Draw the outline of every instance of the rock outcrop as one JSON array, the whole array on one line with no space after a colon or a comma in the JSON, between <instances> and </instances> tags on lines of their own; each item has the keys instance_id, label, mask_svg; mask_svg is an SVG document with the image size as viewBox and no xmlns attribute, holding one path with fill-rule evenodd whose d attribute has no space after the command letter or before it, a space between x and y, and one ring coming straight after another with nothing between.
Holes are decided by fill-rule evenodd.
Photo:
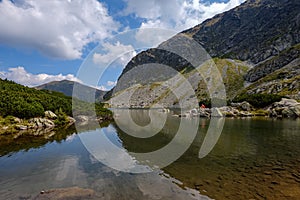
<instances>
[{"instance_id":1,"label":"rock outcrop","mask_svg":"<svg viewBox=\"0 0 300 200\"><path fill-rule=\"evenodd\" d=\"M237 103L232 103L231 106L225 106L217 108L211 108L213 109L205 108L193 109L189 111L182 115L179 115L179 117L203 117L207 118L214 117L249 117L260 116L280 118L295 118L300 117L300 103L293 99L289 99L283 98L280 102L276 102L264 110L260 109L259 110L255 109L252 105L247 102Z\"/></svg>"},{"instance_id":2,"label":"rock outcrop","mask_svg":"<svg viewBox=\"0 0 300 200\"><path fill-rule=\"evenodd\" d=\"M244 102L238 103L231 103L231 106L238 109L245 111L251 111L252 107L251 104L245 101Z\"/></svg>"},{"instance_id":3,"label":"rock outcrop","mask_svg":"<svg viewBox=\"0 0 300 200\"><path fill-rule=\"evenodd\" d=\"M283 98L280 102L277 102L270 106L269 109L268 108L271 117L280 117L295 118L300 117L300 103L293 99L287 99Z\"/></svg>"},{"instance_id":4,"label":"rock outcrop","mask_svg":"<svg viewBox=\"0 0 300 200\"><path fill-rule=\"evenodd\" d=\"M51 111L45 111L45 117L49 119L57 119L57 115Z\"/></svg>"},{"instance_id":5,"label":"rock outcrop","mask_svg":"<svg viewBox=\"0 0 300 200\"><path fill-rule=\"evenodd\" d=\"M27 121L30 123L29 127L32 128L50 128L55 126L55 123L52 121L48 119L44 118L33 118Z\"/></svg>"}]
</instances>

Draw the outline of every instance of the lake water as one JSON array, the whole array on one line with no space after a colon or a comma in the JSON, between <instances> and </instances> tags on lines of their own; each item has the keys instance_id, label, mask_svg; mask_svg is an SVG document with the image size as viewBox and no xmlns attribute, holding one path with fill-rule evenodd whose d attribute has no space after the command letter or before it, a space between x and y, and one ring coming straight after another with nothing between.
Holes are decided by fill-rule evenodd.
<instances>
[{"instance_id":1,"label":"lake water","mask_svg":"<svg viewBox=\"0 0 300 200\"><path fill-rule=\"evenodd\" d=\"M97 195L97 199L248 199L300 199L300 120L287 119L279 120L265 118L229 119L184 119L157 112L150 114L145 110L120 111L116 118L116 122L100 127L91 125L75 129L74 127L44 136L17 135L0 137L0 199L29 199L37 195L40 191L55 188L63 188L75 186L93 189ZM177 148L170 152L162 152L160 158L156 159L150 157L145 153L158 151L170 144L174 144ZM166 167L168 161L177 159ZM131 119L126 118L124 114L130 114ZM147 170L151 172L145 173L139 173ZM159 170L157 166L165 166ZM197 128L194 136L195 125ZM133 127L133 121L137 126Z\"/></svg>"}]
</instances>

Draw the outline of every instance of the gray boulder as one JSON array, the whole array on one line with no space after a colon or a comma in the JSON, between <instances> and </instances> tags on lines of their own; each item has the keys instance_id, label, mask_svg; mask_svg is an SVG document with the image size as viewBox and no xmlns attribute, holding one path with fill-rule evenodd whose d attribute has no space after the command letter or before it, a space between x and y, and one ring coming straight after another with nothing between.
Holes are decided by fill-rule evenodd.
<instances>
[{"instance_id":1,"label":"gray boulder","mask_svg":"<svg viewBox=\"0 0 300 200\"><path fill-rule=\"evenodd\" d=\"M282 117L293 118L300 117L300 103L293 99L288 99L284 98L279 102L275 102L271 107L270 105L269 112L271 117Z\"/></svg>"},{"instance_id":2,"label":"gray boulder","mask_svg":"<svg viewBox=\"0 0 300 200\"><path fill-rule=\"evenodd\" d=\"M245 101L244 102L238 103L231 103L231 106L238 109L245 111L251 111L252 106L251 105L251 104Z\"/></svg>"},{"instance_id":3,"label":"gray boulder","mask_svg":"<svg viewBox=\"0 0 300 200\"><path fill-rule=\"evenodd\" d=\"M282 116L285 117L289 118L296 117L297 117L297 116L290 107L286 107L288 108L284 108L281 113L282 113Z\"/></svg>"},{"instance_id":4,"label":"gray boulder","mask_svg":"<svg viewBox=\"0 0 300 200\"><path fill-rule=\"evenodd\" d=\"M29 124L30 122L33 126L33 128L50 128L55 126L54 122L48 119L42 118L33 118L29 120Z\"/></svg>"},{"instance_id":5,"label":"gray boulder","mask_svg":"<svg viewBox=\"0 0 300 200\"><path fill-rule=\"evenodd\" d=\"M297 114L297 117L300 117L300 104L299 104L295 106L290 109L295 113L296 116Z\"/></svg>"},{"instance_id":6,"label":"gray boulder","mask_svg":"<svg viewBox=\"0 0 300 200\"><path fill-rule=\"evenodd\" d=\"M280 102L278 102L274 103L273 107L288 107L293 106L300 105L300 103L299 103L295 100L294 99L290 99L282 98Z\"/></svg>"},{"instance_id":7,"label":"gray boulder","mask_svg":"<svg viewBox=\"0 0 300 200\"><path fill-rule=\"evenodd\" d=\"M21 125L16 125L16 128L19 130L27 130L29 128L27 126Z\"/></svg>"},{"instance_id":8,"label":"gray boulder","mask_svg":"<svg viewBox=\"0 0 300 200\"><path fill-rule=\"evenodd\" d=\"M75 119L69 116L68 115L67 119L69 123L69 124L73 124L77 121Z\"/></svg>"},{"instance_id":9,"label":"gray boulder","mask_svg":"<svg viewBox=\"0 0 300 200\"><path fill-rule=\"evenodd\" d=\"M13 119L15 123L22 123L22 120L16 117L13 118Z\"/></svg>"},{"instance_id":10,"label":"gray boulder","mask_svg":"<svg viewBox=\"0 0 300 200\"><path fill-rule=\"evenodd\" d=\"M57 119L57 115L51 111L45 111L45 117L49 119Z\"/></svg>"},{"instance_id":11,"label":"gray boulder","mask_svg":"<svg viewBox=\"0 0 300 200\"><path fill-rule=\"evenodd\" d=\"M89 117L84 115L79 115L75 117L76 121L81 122L79 123L88 122L89 121Z\"/></svg>"},{"instance_id":12,"label":"gray boulder","mask_svg":"<svg viewBox=\"0 0 300 200\"><path fill-rule=\"evenodd\" d=\"M223 117L223 115L219 108L211 108L211 117Z\"/></svg>"}]
</instances>

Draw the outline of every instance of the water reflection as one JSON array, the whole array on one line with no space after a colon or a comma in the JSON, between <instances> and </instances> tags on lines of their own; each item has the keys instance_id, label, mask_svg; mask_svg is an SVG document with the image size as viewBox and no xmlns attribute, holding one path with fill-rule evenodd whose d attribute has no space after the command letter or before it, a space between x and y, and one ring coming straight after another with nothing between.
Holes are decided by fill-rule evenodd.
<instances>
[{"instance_id":1,"label":"water reflection","mask_svg":"<svg viewBox=\"0 0 300 200\"><path fill-rule=\"evenodd\" d=\"M130 145L124 144L125 146L129 146L129 148L125 148L121 145L108 139L108 134L113 134L117 130L113 130L109 133L103 133L103 129L100 129L87 135L82 133L80 137L87 150L97 159L104 164L114 169L125 172L140 173L150 172L154 169L160 169L167 166L177 160L191 145L198 132L199 118L194 118L192 119L175 117L156 109L151 110L114 110L114 114L118 116L115 120L115 128L118 129L119 137L130 137ZM213 128L210 127L209 131L212 131L205 141L205 146L201 149L202 153L201 156L207 155L216 143L213 139L217 140L219 135L215 133L220 126L223 125L221 118L216 123L221 125ZM167 142L157 148L152 148L157 144L156 139ZM131 150L131 146L137 146L142 148L142 152L137 149ZM145 142L149 144L151 148L145 151L144 146ZM146 119L148 122L150 117L150 121L147 125ZM145 124L144 126L140 126L139 124Z\"/></svg>"},{"instance_id":2,"label":"water reflection","mask_svg":"<svg viewBox=\"0 0 300 200\"><path fill-rule=\"evenodd\" d=\"M209 127L209 128L199 151L199 157L200 159L203 158L209 154L213 149L217 143L219 138L221 135L223 127L225 122L225 118L212 118L210 122L210 123L214 125Z\"/></svg>"},{"instance_id":3,"label":"water reflection","mask_svg":"<svg viewBox=\"0 0 300 200\"><path fill-rule=\"evenodd\" d=\"M112 123L108 126L100 129L93 125L83 128L75 133L73 129L59 131L50 141L39 137L23 136L13 142L3 136L0 141L0 150L5 156L0 157L0 199L17 199L21 196L32 198L42 190L54 188L77 186L95 190L97 199L207 199L206 195L215 199L259 199L263 198L278 199L299 199L300 166L300 120L275 120L263 118L255 119L227 119L222 134L210 135L208 131L210 127L210 119L199 119L199 129L193 140L189 134L195 119L181 119L170 114L166 118L166 122L162 130L153 136L144 138L135 137L121 130L117 123ZM158 150L166 146L172 141L180 148L192 140L192 142L188 149L174 162L161 170L157 170L142 157L138 157L136 153L145 153ZM151 117L146 111L132 113L134 122L144 126L149 125ZM102 146L105 151L95 152L99 157L93 156L82 143L82 137L92 145L97 147ZM108 167L105 162L119 169L151 170L151 172L144 174L125 173ZM176 139L176 134L180 127L180 123L184 124L184 134ZM216 124L222 125L224 119L219 119Z\"/></svg>"},{"instance_id":4,"label":"water reflection","mask_svg":"<svg viewBox=\"0 0 300 200\"><path fill-rule=\"evenodd\" d=\"M26 152L22 152L15 153L10 156L0 157L0 199L33 199L36 194L43 190L54 188L62 188L76 186L93 189L96 193L95 199L178 199L208 199L207 197L200 195L197 191L189 189L184 191L177 185L173 183L173 179L162 176L163 171L155 171L145 174L137 174L125 173L114 170L102 164L85 149L78 135L72 135L68 140L64 140L59 143L57 142L49 143L38 149L31 149ZM105 134L109 136L109 140L114 140L113 142L122 145L118 139L116 132L111 132L115 129L111 126L103 129ZM98 139L97 130L87 131L80 134L88 136L94 140ZM110 157L114 158L114 152L111 152Z\"/></svg>"},{"instance_id":5,"label":"water reflection","mask_svg":"<svg viewBox=\"0 0 300 200\"><path fill-rule=\"evenodd\" d=\"M8 135L0 135L0 156L2 156L16 152L23 151L27 151L33 148L39 148L47 144L48 143L57 142L61 142L68 139L68 137L76 133L76 130L74 126L71 126L66 129L52 130L38 130L22 131Z\"/></svg>"}]
</instances>

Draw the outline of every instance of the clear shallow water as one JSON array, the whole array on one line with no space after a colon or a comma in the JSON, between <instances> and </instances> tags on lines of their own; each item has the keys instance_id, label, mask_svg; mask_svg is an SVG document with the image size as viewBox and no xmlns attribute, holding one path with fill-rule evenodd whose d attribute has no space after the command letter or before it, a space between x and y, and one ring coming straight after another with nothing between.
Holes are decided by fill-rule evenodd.
<instances>
[{"instance_id":1,"label":"clear shallow water","mask_svg":"<svg viewBox=\"0 0 300 200\"><path fill-rule=\"evenodd\" d=\"M204 119L199 119L199 129L193 142L182 156L172 164L160 170L156 170L150 173L140 174L121 172L110 168L98 161L95 157L99 158L122 168L139 165L147 167L143 159L135 157L131 152L143 153L161 149L174 139L180 123L180 119L169 115L162 131L149 138L136 138L124 133L124 124L129 124L125 119L123 124L113 123L103 129L87 128L76 135L74 129L58 131L50 143L43 138L29 137L21 137L14 140L5 139L0 137L0 182L0 199L17 199L21 197L33 197L43 190L76 186L95 190L99 199L207 199L205 195L212 198L221 199L300 199L300 120L247 119L226 119L222 133L213 137L207 137L207 130L211 121ZM82 142L83 138L93 141L99 146L105 146L109 141L123 150L121 154L114 151L107 150L106 154L91 155ZM134 110L130 113L135 123L145 127L151 121L147 111ZM214 146L204 158L199 159L199 151L204 144ZM187 135L195 123L194 119L187 119L183 123ZM177 142L179 146L187 140L185 136ZM97 140L104 134L109 140ZM130 127L125 127L126 131L130 131ZM29 145L23 146L24 141ZM161 120L158 115L155 119Z\"/></svg>"}]
</instances>

